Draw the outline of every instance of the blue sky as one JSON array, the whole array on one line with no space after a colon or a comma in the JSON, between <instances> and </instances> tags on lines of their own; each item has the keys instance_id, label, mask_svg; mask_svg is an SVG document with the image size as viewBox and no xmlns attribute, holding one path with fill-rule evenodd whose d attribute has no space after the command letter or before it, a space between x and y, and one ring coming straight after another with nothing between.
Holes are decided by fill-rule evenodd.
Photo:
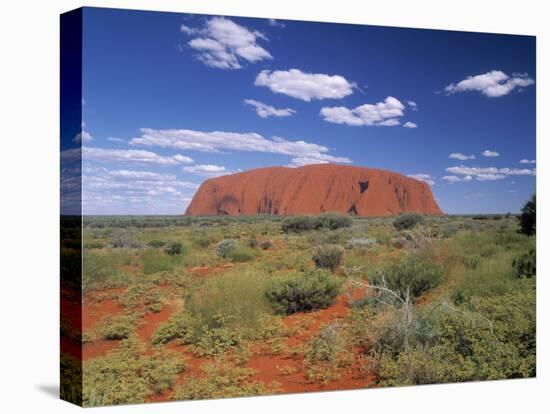
<instances>
[{"instance_id":1,"label":"blue sky","mask_svg":"<svg viewBox=\"0 0 550 414\"><path fill-rule=\"evenodd\" d=\"M83 131L74 131L74 146L83 145L83 195L86 214L176 214L184 212L198 185L209 177L260 167L278 165L295 167L312 163L330 162L387 169L428 181L441 208L448 213L516 212L535 189L535 98L536 74L534 37L259 19L86 8L84 12L83 53Z\"/></svg>"}]
</instances>

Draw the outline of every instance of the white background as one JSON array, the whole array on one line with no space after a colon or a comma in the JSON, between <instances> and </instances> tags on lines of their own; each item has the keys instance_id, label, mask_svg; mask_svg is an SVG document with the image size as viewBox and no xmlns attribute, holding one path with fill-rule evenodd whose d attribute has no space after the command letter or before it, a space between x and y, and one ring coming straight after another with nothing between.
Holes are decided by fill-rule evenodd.
<instances>
[{"instance_id":1,"label":"white background","mask_svg":"<svg viewBox=\"0 0 550 414\"><path fill-rule=\"evenodd\" d=\"M548 139L550 109L548 84L549 64L549 13L542 0L504 1L449 1L397 0L379 1L341 0L329 2L317 0L255 0L193 0L179 1L141 0L79 1L59 0L25 1L3 1L0 16L0 244L0 411L7 413L25 412L56 413L74 412L79 409L58 399L58 242L58 161L59 13L84 5L324 21L537 35L538 150L537 155L538 243L538 374L536 380L516 380L486 383L417 387L196 402L182 402L86 410L90 412L192 412L329 413L357 412L368 413L414 412L427 413L525 413L548 412L550 405L548 322L549 284L544 281L548 264L542 254L549 246L547 232L548 196Z\"/></svg>"}]
</instances>

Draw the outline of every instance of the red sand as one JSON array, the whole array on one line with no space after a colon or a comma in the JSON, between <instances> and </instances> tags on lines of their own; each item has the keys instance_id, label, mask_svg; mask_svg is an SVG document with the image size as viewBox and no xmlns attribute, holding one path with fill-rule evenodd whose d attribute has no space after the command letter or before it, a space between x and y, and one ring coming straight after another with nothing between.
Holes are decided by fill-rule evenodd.
<instances>
[{"instance_id":1,"label":"red sand","mask_svg":"<svg viewBox=\"0 0 550 414\"><path fill-rule=\"evenodd\" d=\"M296 168L278 167L262 168L206 180L199 188L186 211L186 215L233 215L276 214L280 215L313 214L335 211L363 216L382 216L395 215L405 212L417 212L430 215L442 215L441 211L434 199L430 188L427 183L396 173L384 170L329 164L319 164Z\"/></svg>"}]
</instances>

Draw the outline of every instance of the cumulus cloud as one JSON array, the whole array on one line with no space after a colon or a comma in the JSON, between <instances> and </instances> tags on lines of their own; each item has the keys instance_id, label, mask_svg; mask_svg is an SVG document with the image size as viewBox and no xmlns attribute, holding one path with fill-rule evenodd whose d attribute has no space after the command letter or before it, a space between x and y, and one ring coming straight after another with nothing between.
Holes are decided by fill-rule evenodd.
<instances>
[{"instance_id":1,"label":"cumulus cloud","mask_svg":"<svg viewBox=\"0 0 550 414\"><path fill-rule=\"evenodd\" d=\"M163 156L150 151L130 149L130 150L107 149L94 147L84 147L81 149L79 148L66 150L61 152L61 160L67 162L72 162L82 157L82 161L91 161L108 163L112 162L127 163L166 165L188 164L194 162L191 158L178 154L170 156Z\"/></svg>"},{"instance_id":2,"label":"cumulus cloud","mask_svg":"<svg viewBox=\"0 0 550 414\"><path fill-rule=\"evenodd\" d=\"M271 116L280 117L285 117L290 116L296 113L296 111L290 108L278 109L264 103L255 100L249 99L245 99L244 102L247 105L253 106L255 108L257 115L263 118L267 118Z\"/></svg>"},{"instance_id":3,"label":"cumulus cloud","mask_svg":"<svg viewBox=\"0 0 550 414\"><path fill-rule=\"evenodd\" d=\"M482 152L481 155L485 157L497 157L501 154L495 151L490 150L486 150Z\"/></svg>"},{"instance_id":4,"label":"cumulus cloud","mask_svg":"<svg viewBox=\"0 0 550 414\"><path fill-rule=\"evenodd\" d=\"M333 99L339 99L352 94L355 84L346 80L343 76L322 74L306 73L296 69L291 69L287 71L276 70L278 71L263 70L256 76L255 85L268 87L273 92L287 95L308 102L312 100Z\"/></svg>"},{"instance_id":5,"label":"cumulus cloud","mask_svg":"<svg viewBox=\"0 0 550 414\"><path fill-rule=\"evenodd\" d=\"M218 153L224 150L231 150L247 152L257 152L278 154L290 156L294 159L306 159L330 162L351 163L351 160L345 157L337 157L330 155L327 147L301 140L297 141L290 141L280 137L266 138L256 133L238 133L219 131L206 132L193 130L181 129L159 130L147 128L142 128L141 136L131 139L130 143L134 145L155 146L180 150L192 150L210 153Z\"/></svg>"},{"instance_id":6,"label":"cumulus cloud","mask_svg":"<svg viewBox=\"0 0 550 414\"><path fill-rule=\"evenodd\" d=\"M415 123L408 121L407 122L406 121L404 125L403 123L403 127L411 129L416 128L419 126Z\"/></svg>"},{"instance_id":7,"label":"cumulus cloud","mask_svg":"<svg viewBox=\"0 0 550 414\"><path fill-rule=\"evenodd\" d=\"M186 166L182 168L184 172L190 173L196 175L203 177L211 178L234 173L239 171L235 171L229 170L223 166L214 165L210 164L201 164L203 165Z\"/></svg>"},{"instance_id":8,"label":"cumulus cloud","mask_svg":"<svg viewBox=\"0 0 550 414\"><path fill-rule=\"evenodd\" d=\"M453 183L458 182L462 180L460 177L451 175L452 176L446 176L442 177L442 179L450 183Z\"/></svg>"},{"instance_id":9,"label":"cumulus cloud","mask_svg":"<svg viewBox=\"0 0 550 414\"><path fill-rule=\"evenodd\" d=\"M418 109L417 103L414 101L409 100L408 99L407 104L411 109L412 110L417 111Z\"/></svg>"},{"instance_id":10,"label":"cumulus cloud","mask_svg":"<svg viewBox=\"0 0 550 414\"><path fill-rule=\"evenodd\" d=\"M500 180L510 176L530 176L535 175L535 170L529 169L506 168L488 167L470 167L462 165L461 166L447 167L446 171L457 176L463 176L462 178L454 179L442 177L449 182L454 182L462 180L465 181L469 181L474 178L479 181L491 181Z\"/></svg>"},{"instance_id":11,"label":"cumulus cloud","mask_svg":"<svg viewBox=\"0 0 550 414\"><path fill-rule=\"evenodd\" d=\"M72 141L76 143L85 143L93 141L94 139L91 134L84 130L83 130L77 134L76 135L73 139Z\"/></svg>"},{"instance_id":12,"label":"cumulus cloud","mask_svg":"<svg viewBox=\"0 0 550 414\"><path fill-rule=\"evenodd\" d=\"M124 139L116 137L107 137L107 140L113 142L117 142L121 143L126 142Z\"/></svg>"},{"instance_id":13,"label":"cumulus cloud","mask_svg":"<svg viewBox=\"0 0 550 414\"><path fill-rule=\"evenodd\" d=\"M154 212L158 214L173 214L182 212L194 192L198 188L198 184L180 180L173 174L162 174L150 171L116 170L111 170L107 168L86 166L82 171L82 184L83 188L82 195L84 209L86 214L128 214L133 213L140 214Z\"/></svg>"},{"instance_id":14,"label":"cumulus cloud","mask_svg":"<svg viewBox=\"0 0 550 414\"><path fill-rule=\"evenodd\" d=\"M435 183L431 175L427 174L421 174L412 174L406 175L411 178L412 178L425 182L431 186L435 185Z\"/></svg>"},{"instance_id":15,"label":"cumulus cloud","mask_svg":"<svg viewBox=\"0 0 550 414\"><path fill-rule=\"evenodd\" d=\"M210 67L222 69L241 69L243 61L253 63L272 58L271 54L257 43L258 39L268 40L263 34L257 31L252 31L224 17L214 17L207 20L203 27L197 28L193 28L182 24L180 28L181 32L189 36L196 36L188 42L189 46L197 51L197 58L205 64Z\"/></svg>"},{"instance_id":16,"label":"cumulus cloud","mask_svg":"<svg viewBox=\"0 0 550 414\"><path fill-rule=\"evenodd\" d=\"M306 155L292 158L289 167L298 167L306 165L316 164L339 163L351 163L350 159L346 157L339 157L326 154L318 153L313 153Z\"/></svg>"},{"instance_id":17,"label":"cumulus cloud","mask_svg":"<svg viewBox=\"0 0 550 414\"><path fill-rule=\"evenodd\" d=\"M476 158L474 154L468 155L462 153L456 152L454 153L449 154L449 158L453 159L462 160L462 161L474 159Z\"/></svg>"},{"instance_id":18,"label":"cumulus cloud","mask_svg":"<svg viewBox=\"0 0 550 414\"><path fill-rule=\"evenodd\" d=\"M513 73L511 77L499 70L493 70L484 74L469 76L465 79L457 83L450 83L444 90L448 95L460 92L471 91L478 91L488 97L499 97L507 95L516 88L524 88L533 84L535 82L526 74Z\"/></svg>"},{"instance_id":19,"label":"cumulus cloud","mask_svg":"<svg viewBox=\"0 0 550 414\"><path fill-rule=\"evenodd\" d=\"M519 163L524 164L535 164L536 162L536 160L523 159L519 161Z\"/></svg>"},{"instance_id":20,"label":"cumulus cloud","mask_svg":"<svg viewBox=\"0 0 550 414\"><path fill-rule=\"evenodd\" d=\"M383 102L379 102L375 104L365 104L352 109L341 106L337 107L322 107L320 113L324 120L328 122L353 126L395 126L400 124L398 118L404 115L405 106L397 99L389 95Z\"/></svg>"}]
</instances>

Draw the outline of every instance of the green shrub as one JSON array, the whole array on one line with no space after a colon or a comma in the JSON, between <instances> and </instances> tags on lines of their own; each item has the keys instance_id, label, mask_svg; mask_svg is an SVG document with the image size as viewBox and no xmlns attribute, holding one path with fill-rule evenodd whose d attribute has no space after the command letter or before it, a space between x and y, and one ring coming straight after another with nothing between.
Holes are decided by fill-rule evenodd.
<instances>
[{"instance_id":1,"label":"green shrub","mask_svg":"<svg viewBox=\"0 0 550 414\"><path fill-rule=\"evenodd\" d=\"M371 249L376 246L377 242L378 241L374 238L352 238L347 241L346 246L348 249L367 250Z\"/></svg>"},{"instance_id":2,"label":"green shrub","mask_svg":"<svg viewBox=\"0 0 550 414\"><path fill-rule=\"evenodd\" d=\"M114 248L138 248L142 246L136 239L136 233L124 230L118 230L113 236L111 240L111 246Z\"/></svg>"},{"instance_id":3,"label":"green shrub","mask_svg":"<svg viewBox=\"0 0 550 414\"><path fill-rule=\"evenodd\" d=\"M254 260L255 256L251 249L249 248L237 246L236 248L232 249L227 253L226 258L233 262L248 262Z\"/></svg>"},{"instance_id":4,"label":"green shrub","mask_svg":"<svg viewBox=\"0 0 550 414\"><path fill-rule=\"evenodd\" d=\"M340 228L349 227L353 224L353 220L348 216L338 213L328 212L330 213L324 213L318 216L311 216L307 215L286 217L281 224L281 229L285 232L297 232L320 229L322 228L332 230Z\"/></svg>"},{"instance_id":5,"label":"green shrub","mask_svg":"<svg viewBox=\"0 0 550 414\"><path fill-rule=\"evenodd\" d=\"M159 240L158 240L155 239L150 241L146 244L150 247L155 248L160 248L164 247L166 243L165 241Z\"/></svg>"},{"instance_id":6,"label":"green shrub","mask_svg":"<svg viewBox=\"0 0 550 414\"><path fill-rule=\"evenodd\" d=\"M196 322L188 312L178 312L172 316L169 320L160 325L159 327L155 332L152 338L152 342L154 345L167 343L175 339L180 339L184 343L192 343L196 327Z\"/></svg>"},{"instance_id":7,"label":"green shrub","mask_svg":"<svg viewBox=\"0 0 550 414\"><path fill-rule=\"evenodd\" d=\"M167 242L164 247L164 252L169 255L172 256L178 255L182 254L183 250L182 244L180 242L174 241L170 241L172 242Z\"/></svg>"},{"instance_id":8,"label":"green shrub","mask_svg":"<svg viewBox=\"0 0 550 414\"><path fill-rule=\"evenodd\" d=\"M319 228L321 225L315 216L292 216L288 217L285 217L281 223L281 227L282 231L286 233L291 232L298 232L310 230Z\"/></svg>"},{"instance_id":9,"label":"green shrub","mask_svg":"<svg viewBox=\"0 0 550 414\"><path fill-rule=\"evenodd\" d=\"M521 214L519 218L520 224L520 232L527 235L531 235L536 234L536 194L533 194L530 200L526 202L521 211Z\"/></svg>"},{"instance_id":10,"label":"green shrub","mask_svg":"<svg viewBox=\"0 0 550 414\"><path fill-rule=\"evenodd\" d=\"M316 266L316 267L329 269L333 271L340 265L344 250L341 246L328 244L324 245L317 246L313 248L312 258Z\"/></svg>"},{"instance_id":11,"label":"green shrub","mask_svg":"<svg viewBox=\"0 0 550 414\"><path fill-rule=\"evenodd\" d=\"M216 253L219 257L223 258L227 258L230 252L236 248L237 248L238 244L237 240L233 239L224 239L217 243L216 248Z\"/></svg>"},{"instance_id":12,"label":"green shrub","mask_svg":"<svg viewBox=\"0 0 550 414\"><path fill-rule=\"evenodd\" d=\"M257 239L253 238L249 238L251 239L247 239L244 244L245 244L246 247L251 248L256 248L258 246L258 242Z\"/></svg>"},{"instance_id":13,"label":"green shrub","mask_svg":"<svg viewBox=\"0 0 550 414\"><path fill-rule=\"evenodd\" d=\"M106 317L99 321L95 329L103 339L110 340L119 340L128 338L135 328L135 317L130 315L117 315Z\"/></svg>"},{"instance_id":14,"label":"green shrub","mask_svg":"<svg viewBox=\"0 0 550 414\"><path fill-rule=\"evenodd\" d=\"M83 400L84 406L96 406L138 403L145 402L149 397L161 393L174 385L177 375L185 369L185 364L179 353L162 350L155 350L150 354L144 355L144 346L133 339L123 341L121 348L111 351L105 356L92 359L83 363Z\"/></svg>"},{"instance_id":15,"label":"green shrub","mask_svg":"<svg viewBox=\"0 0 550 414\"><path fill-rule=\"evenodd\" d=\"M265 240L261 242L260 241L259 247L263 250L268 250L272 248L273 247L273 243L269 240Z\"/></svg>"},{"instance_id":16,"label":"green shrub","mask_svg":"<svg viewBox=\"0 0 550 414\"><path fill-rule=\"evenodd\" d=\"M353 220L348 216L335 212L327 212L329 213L324 213L318 216L318 220L321 222L321 227L326 229L335 230L339 228L344 228L349 227L353 224Z\"/></svg>"},{"instance_id":17,"label":"green shrub","mask_svg":"<svg viewBox=\"0 0 550 414\"><path fill-rule=\"evenodd\" d=\"M533 248L528 251L527 253L521 254L515 257L512 262L513 271L516 278L530 278L536 276L536 250Z\"/></svg>"},{"instance_id":18,"label":"green shrub","mask_svg":"<svg viewBox=\"0 0 550 414\"><path fill-rule=\"evenodd\" d=\"M283 314L289 314L302 311L310 311L325 308L332 304L340 291L341 281L336 277L327 271L320 269L310 270L304 273L297 273L273 280L267 288L266 293L267 298L276 312Z\"/></svg>"},{"instance_id":19,"label":"green shrub","mask_svg":"<svg viewBox=\"0 0 550 414\"><path fill-rule=\"evenodd\" d=\"M415 299L419 297L424 293L440 284L443 278L442 270L435 264L429 260L417 255L412 255L401 261L395 261L385 268L377 271L373 276L369 278L371 284L380 286L384 285L391 290L395 292L404 300L408 292L411 298Z\"/></svg>"},{"instance_id":20,"label":"green shrub","mask_svg":"<svg viewBox=\"0 0 550 414\"><path fill-rule=\"evenodd\" d=\"M247 396L272 394L280 391L278 384L274 383L267 385L262 382L250 379L256 372L248 368L238 367L220 362L207 363L203 368L205 375L199 378L192 378L175 388L172 399L179 400L190 400L220 398L242 397Z\"/></svg>"},{"instance_id":21,"label":"green shrub","mask_svg":"<svg viewBox=\"0 0 550 414\"><path fill-rule=\"evenodd\" d=\"M417 213L405 213L398 216L393 222L394 227L398 230L405 230L414 228L415 226L423 224L425 220L423 216Z\"/></svg>"},{"instance_id":22,"label":"green shrub","mask_svg":"<svg viewBox=\"0 0 550 414\"><path fill-rule=\"evenodd\" d=\"M223 323L236 330L243 330L246 335L252 335L262 329L264 317L270 309L266 300L265 293L268 281L267 277L253 269L246 268L228 272L221 276L214 278L208 278L203 286L193 291L188 299L187 308L193 317L197 319L199 326L220 327L221 315L223 315Z\"/></svg>"}]
</instances>

